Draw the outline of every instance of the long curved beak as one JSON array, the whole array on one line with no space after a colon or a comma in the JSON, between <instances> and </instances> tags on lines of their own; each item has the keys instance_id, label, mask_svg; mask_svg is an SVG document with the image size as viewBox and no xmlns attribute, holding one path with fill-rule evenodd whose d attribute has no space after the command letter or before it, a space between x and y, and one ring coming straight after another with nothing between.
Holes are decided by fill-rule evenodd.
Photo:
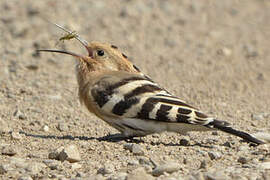
<instances>
[{"instance_id":1,"label":"long curved beak","mask_svg":"<svg viewBox=\"0 0 270 180\"><path fill-rule=\"evenodd\" d=\"M55 50L45 49L41 49L39 50L35 50L38 52L51 52L58 53L67 54L73 56L77 58L83 58L83 56L77 54L72 52L60 50Z\"/></svg>"}]
</instances>

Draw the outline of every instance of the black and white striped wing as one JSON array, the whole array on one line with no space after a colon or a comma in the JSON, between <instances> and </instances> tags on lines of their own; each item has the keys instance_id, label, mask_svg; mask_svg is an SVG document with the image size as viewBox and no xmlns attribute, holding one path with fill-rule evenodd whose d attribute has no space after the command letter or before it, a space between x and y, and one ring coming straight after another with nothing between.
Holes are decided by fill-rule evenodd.
<instances>
[{"instance_id":1,"label":"black and white striped wing","mask_svg":"<svg viewBox=\"0 0 270 180\"><path fill-rule=\"evenodd\" d=\"M93 98L102 114L106 114L107 116L123 118L136 118L146 120L158 121L163 122L184 123L202 125L206 125L213 120L197 110L197 109L187 104L183 101L173 96L165 90L161 88L153 81L146 77L138 75L132 75L128 73L123 73L116 76L107 76L100 80L94 87L91 92Z\"/></svg>"}]
</instances>

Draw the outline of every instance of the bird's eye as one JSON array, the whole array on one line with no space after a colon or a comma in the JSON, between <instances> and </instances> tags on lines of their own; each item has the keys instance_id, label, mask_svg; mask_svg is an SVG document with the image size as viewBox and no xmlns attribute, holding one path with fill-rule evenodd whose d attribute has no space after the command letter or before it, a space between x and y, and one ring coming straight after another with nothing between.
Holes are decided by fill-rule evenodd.
<instances>
[{"instance_id":1,"label":"bird's eye","mask_svg":"<svg viewBox=\"0 0 270 180\"><path fill-rule=\"evenodd\" d=\"M97 53L98 56L103 56L104 55L104 51L102 50L98 50Z\"/></svg>"}]
</instances>

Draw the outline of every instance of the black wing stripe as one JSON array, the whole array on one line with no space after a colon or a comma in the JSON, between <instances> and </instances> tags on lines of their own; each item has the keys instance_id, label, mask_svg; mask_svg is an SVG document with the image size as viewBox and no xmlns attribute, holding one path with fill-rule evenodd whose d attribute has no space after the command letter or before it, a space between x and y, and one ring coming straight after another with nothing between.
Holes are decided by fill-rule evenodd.
<instances>
[{"instance_id":1,"label":"black wing stripe","mask_svg":"<svg viewBox=\"0 0 270 180\"><path fill-rule=\"evenodd\" d=\"M191 113L193 111L188 109L182 108L178 108L178 113L186 115Z\"/></svg>"},{"instance_id":2,"label":"black wing stripe","mask_svg":"<svg viewBox=\"0 0 270 180\"><path fill-rule=\"evenodd\" d=\"M156 120L161 121L166 121L166 122L170 121L169 117L168 116L169 112L172 108L172 106L168 106L168 105L161 104L160 108L159 109L156 114Z\"/></svg>"},{"instance_id":3,"label":"black wing stripe","mask_svg":"<svg viewBox=\"0 0 270 180\"><path fill-rule=\"evenodd\" d=\"M92 89L91 93L94 99L94 100L99 106L101 109L109 100L111 95L110 92L106 91L101 91L96 89Z\"/></svg>"},{"instance_id":4,"label":"black wing stripe","mask_svg":"<svg viewBox=\"0 0 270 180\"><path fill-rule=\"evenodd\" d=\"M145 119L149 119L149 113L153 110L155 106L155 105L159 102L154 99L156 98L151 98L147 99L145 103L143 105L140 112L139 111L135 117L136 118Z\"/></svg>"},{"instance_id":5,"label":"black wing stripe","mask_svg":"<svg viewBox=\"0 0 270 180\"><path fill-rule=\"evenodd\" d=\"M191 124L189 120L187 120L191 117L185 115L179 114L177 114L177 122L184 123L186 123Z\"/></svg>"},{"instance_id":6,"label":"black wing stripe","mask_svg":"<svg viewBox=\"0 0 270 180\"><path fill-rule=\"evenodd\" d=\"M196 111L195 112L196 116L199 118L207 118L208 116L200 112Z\"/></svg>"},{"instance_id":7,"label":"black wing stripe","mask_svg":"<svg viewBox=\"0 0 270 180\"><path fill-rule=\"evenodd\" d=\"M126 111L127 110L130 108L131 108L131 106L136 104L140 101L139 100L138 98L129 98L131 99L126 99L122 100L116 104L115 105L112 110L112 114L113 113L117 115L122 116Z\"/></svg>"},{"instance_id":8,"label":"black wing stripe","mask_svg":"<svg viewBox=\"0 0 270 180\"><path fill-rule=\"evenodd\" d=\"M151 82L151 84L147 84L136 88L130 92L128 93L124 96L126 99L142 94L149 92L154 92L159 90L163 90L161 88L155 85L154 86Z\"/></svg>"},{"instance_id":9,"label":"black wing stripe","mask_svg":"<svg viewBox=\"0 0 270 180\"><path fill-rule=\"evenodd\" d=\"M126 84L127 84L132 81L142 80L146 80L146 78L137 76L133 77L132 77L124 79L123 80L109 86L105 89L101 90L97 89L96 88L91 91L91 93L95 101L99 106L101 108L109 101L111 97L114 92L114 90ZM98 83L97 85L99 85Z\"/></svg>"}]
</instances>

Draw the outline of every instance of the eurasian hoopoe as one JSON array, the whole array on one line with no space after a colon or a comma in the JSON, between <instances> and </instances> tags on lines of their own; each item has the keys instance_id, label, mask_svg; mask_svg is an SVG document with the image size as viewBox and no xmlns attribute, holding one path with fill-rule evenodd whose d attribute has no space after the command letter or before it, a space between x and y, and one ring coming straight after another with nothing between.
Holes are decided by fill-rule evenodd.
<instances>
[{"instance_id":1,"label":"eurasian hoopoe","mask_svg":"<svg viewBox=\"0 0 270 180\"><path fill-rule=\"evenodd\" d=\"M89 43L76 34L75 38L89 51L87 56L80 55L71 52L58 50L37 50L40 51L53 52L67 54L74 56L78 63L76 67L80 101L86 106L89 111L121 132L125 138L139 137L154 133L160 133L166 131L176 132L182 134L191 131L203 131L220 130L242 138L247 141L257 144L264 143L247 133L233 129L227 122L218 120L212 117L210 117L171 94L141 72L136 66L132 64L124 54L120 52L116 46L104 43L94 42ZM56 24L60 28L69 33L74 33L70 31Z\"/></svg>"}]
</instances>

